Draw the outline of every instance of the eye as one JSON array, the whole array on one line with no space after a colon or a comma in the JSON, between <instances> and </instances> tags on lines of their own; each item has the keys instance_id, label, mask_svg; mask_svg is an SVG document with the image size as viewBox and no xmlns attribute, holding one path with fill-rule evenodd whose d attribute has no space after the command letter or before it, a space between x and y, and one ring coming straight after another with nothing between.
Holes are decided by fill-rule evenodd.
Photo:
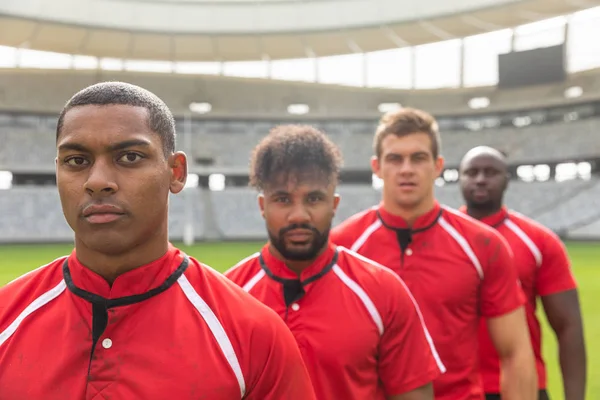
<instances>
[{"instance_id":1,"label":"eye","mask_svg":"<svg viewBox=\"0 0 600 400\"><path fill-rule=\"evenodd\" d=\"M310 203L314 203L319 202L322 198L322 196L316 195L310 195L308 198L308 199Z\"/></svg>"},{"instance_id":2,"label":"eye","mask_svg":"<svg viewBox=\"0 0 600 400\"><path fill-rule=\"evenodd\" d=\"M73 157L65 158L64 163L69 165L72 166L82 166L86 165L87 161L84 157L76 156Z\"/></svg>"},{"instance_id":3,"label":"eye","mask_svg":"<svg viewBox=\"0 0 600 400\"><path fill-rule=\"evenodd\" d=\"M283 196L279 196L274 198L274 201L280 203L287 203L289 199L287 197Z\"/></svg>"},{"instance_id":4,"label":"eye","mask_svg":"<svg viewBox=\"0 0 600 400\"><path fill-rule=\"evenodd\" d=\"M132 152L128 152L119 157L118 161L125 163L130 163L128 164L134 163L138 161L144 157L140 155L140 154Z\"/></svg>"}]
</instances>

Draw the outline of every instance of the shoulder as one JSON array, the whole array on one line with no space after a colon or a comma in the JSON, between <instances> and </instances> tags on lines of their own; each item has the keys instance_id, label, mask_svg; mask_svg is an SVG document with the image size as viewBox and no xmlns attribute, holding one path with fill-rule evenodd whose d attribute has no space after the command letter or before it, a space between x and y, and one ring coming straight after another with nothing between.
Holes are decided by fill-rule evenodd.
<instances>
[{"instance_id":1,"label":"shoulder","mask_svg":"<svg viewBox=\"0 0 600 400\"><path fill-rule=\"evenodd\" d=\"M62 273L62 265L68 256L64 256L29 272L19 277L0 288L0 333L20 315L24 313L28 314L40 308L54 299L64 292L66 288Z\"/></svg>"},{"instance_id":2,"label":"shoulder","mask_svg":"<svg viewBox=\"0 0 600 400\"><path fill-rule=\"evenodd\" d=\"M186 277L181 285L185 294L195 307L208 307L221 322L225 329L238 335L246 336L251 331L260 331L265 330L265 325L272 323L279 323L280 317L272 310L242 289L239 285L209 266L190 258L190 265L182 277Z\"/></svg>"},{"instance_id":3,"label":"shoulder","mask_svg":"<svg viewBox=\"0 0 600 400\"><path fill-rule=\"evenodd\" d=\"M495 229L480 221L466 214L447 206L443 206L444 213L440 219L440 223L445 230L458 241L464 240L476 250L488 248L490 244L509 246L503 236Z\"/></svg>"},{"instance_id":4,"label":"shoulder","mask_svg":"<svg viewBox=\"0 0 600 400\"><path fill-rule=\"evenodd\" d=\"M241 260L222 274L237 285L242 286L255 276L257 273L261 271L260 264L259 260L260 252L256 252Z\"/></svg>"},{"instance_id":5,"label":"shoulder","mask_svg":"<svg viewBox=\"0 0 600 400\"><path fill-rule=\"evenodd\" d=\"M383 300L387 298L394 298L409 292L407 287L403 281L397 274L387 267L360 254L341 246L337 246L340 257L338 264L338 269L334 270L338 275L345 274L347 278L355 282L366 292L371 296L378 299Z\"/></svg>"},{"instance_id":6,"label":"shoulder","mask_svg":"<svg viewBox=\"0 0 600 400\"><path fill-rule=\"evenodd\" d=\"M331 237L333 242L347 247L351 247L354 241L358 239L364 232L370 229L375 229L378 227L373 225L379 222L377 217L376 210L377 207L373 207L353 215L333 228L331 232Z\"/></svg>"},{"instance_id":7,"label":"shoulder","mask_svg":"<svg viewBox=\"0 0 600 400\"><path fill-rule=\"evenodd\" d=\"M562 242L558 235L549 228L534 220L514 210L510 210L509 213L510 217L509 221L511 221L531 237L532 240L535 240L537 245L543 245L547 241L553 241L562 243Z\"/></svg>"}]
</instances>

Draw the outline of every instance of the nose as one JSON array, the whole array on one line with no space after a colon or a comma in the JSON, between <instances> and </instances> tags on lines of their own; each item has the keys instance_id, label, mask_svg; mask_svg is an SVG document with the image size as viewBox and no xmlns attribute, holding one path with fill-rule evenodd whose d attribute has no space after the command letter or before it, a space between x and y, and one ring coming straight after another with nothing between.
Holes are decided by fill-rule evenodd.
<instances>
[{"instance_id":1,"label":"nose","mask_svg":"<svg viewBox=\"0 0 600 400\"><path fill-rule=\"evenodd\" d=\"M117 191L118 188L111 165L101 160L96 160L93 165L89 169L89 173L86 181L84 184L84 188L88 194L92 195L107 194L111 194Z\"/></svg>"},{"instance_id":2,"label":"nose","mask_svg":"<svg viewBox=\"0 0 600 400\"><path fill-rule=\"evenodd\" d=\"M409 174L414 172L414 168L413 164L410 159L411 158L407 158L403 160L400 166L400 172L404 174Z\"/></svg>"},{"instance_id":3,"label":"nose","mask_svg":"<svg viewBox=\"0 0 600 400\"><path fill-rule=\"evenodd\" d=\"M297 204L292 207L288 216L288 224L304 224L310 222L310 214L306 208L303 204Z\"/></svg>"},{"instance_id":4,"label":"nose","mask_svg":"<svg viewBox=\"0 0 600 400\"><path fill-rule=\"evenodd\" d=\"M487 183L486 177L484 173L483 172L479 172L475 177L475 183L479 185L482 185Z\"/></svg>"}]
</instances>

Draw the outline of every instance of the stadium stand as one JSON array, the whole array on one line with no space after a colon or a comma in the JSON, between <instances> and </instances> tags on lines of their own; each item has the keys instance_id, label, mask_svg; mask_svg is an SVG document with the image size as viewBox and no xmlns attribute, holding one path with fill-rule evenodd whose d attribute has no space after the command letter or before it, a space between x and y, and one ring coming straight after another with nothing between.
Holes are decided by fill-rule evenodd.
<instances>
[{"instance_id":1,"label":"stadium stand","mask_svg":"<svg viewBox=\"0 0 600 400\"><path fill-rule=\"evenodd\" d=\"M251 37L240 31L247 21L236 24L222 16L239 6L253 13L259 9L239 1L220 10L207 23L215 32L180 32L184 25L165 26L149 40L145 24L156 15L147 10L142 20L126 20L127 32L120 31L117 19L107 27L99 4L95 15L80 15L76 27L67 15L43 18L31 16L31 10L0 6L0 23L12 28L0 32L0 45L17 46L26 43L29 49L64 52L70 63L56 69L32 68L21 49L0 48L0 54L13 54L15 62L0 61L0 171L12 172L13 188L0 191L0 242L24 242L71 241L71 232L63 218L53 180L57 113L74 92L99 81L122 80L145 87L164 99L176 116L179 149L189 154L191 174L195 174L199 185L191 185L181 195L172 196L170 228L172 239L205 240L264 239L264 226L256 205L256 193L246 186L249 155L256 142L275 125L287 123L310 124L326 132L340 147L346 160L339 189L342 199L335 223L379 201L379 193L371 179L369 160L372 153L372 136L384 104L418 107L432 112L438 119L442 136L442 151L447 167L435 188L442 203L457 208L461 203L455 174L461 156L471 147L485 143L508 153L513 177L506 201L510 207L533 217L564 236L600 238L600 174L600 61L590 56L594 51L576 44L593 35L600 8L584 18L577 11L585 7L566 0L510 2L491 0L474 5L466 1L450 13L430 5L369 28L377 18L361 14L321 21L318 30L311 19L302 19L295 32L276 33L279 20L266 18L271 12L270 5L261 4L261 18L255 19ZM485 57L496 66L499 53L565 44L567 76L555 82L511 88L501 87L499 70L481 84L468 83L476 34L496 33L497 48ZM273 68L292 57L303 57L348 55L348 46L352 52L367 54L360 85L323 84L323 69L315 63L313 82L285 81L268 72L269 79L229 76L227 62L263 59ZM405 60L410 69L406 83L387 88L369 83L368 66L377 69L377 51L431 43L449 45L459 43L454 84L424 85L418 70L424 68L419 54L425 47L413 47ZM223 61L215 74L180 73L181 61L211 61ZM162 73L136 71L128 62L136 59L175 61ZM334 7L333 2L282 2L276 7L314 12L313 7ZM515 26L543 17L558 16L550 26L538 31ZM82 56L69 56L78 52L96 60L96 66L77 69ZM179 9L205 10L223 7L212 3L191 5L192 1ZM288 111L291 104L305 105L309 112L300 116ZM205 102L211 104L209 113L197 113L190 105ZM209 183L212 175L222 173L224 184L214 189ZM35 18L38 34L27 35L27 18ZM471 101L484 98L486 105L475 108ZM348 7L365 7L364 1L348 2ZM367 25L358 23L362 17L370 19ZM408 14L420 16L416 24ZM154 10L167 5L157 1ZM52 59L57 54L39 53ZM163 33L172 34L165 43ZM127 34L127 51L122 47ZM117 67L105 67L110 60ZM577 95L566 95L575 88ZM562 16L570 14L569 22Z\"/></svg>"}]
</instances>

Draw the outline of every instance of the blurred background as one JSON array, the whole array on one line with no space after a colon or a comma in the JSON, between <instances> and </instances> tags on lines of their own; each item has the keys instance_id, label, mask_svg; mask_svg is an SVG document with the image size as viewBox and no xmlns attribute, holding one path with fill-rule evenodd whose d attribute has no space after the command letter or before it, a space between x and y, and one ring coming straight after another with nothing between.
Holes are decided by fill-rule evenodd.
<instances>
[{"instance_id":1,"label":"blurred background","mask_svg":"<svg viewBox=\"0 0 600 400\"><path fill-rule=\"evenodd\" d=\"M170 0L0 0L0 285L71 250L73 235L62 214L54 177L56 117L67 100L79 90L96 82L118 80L140 85L161 97L177 117L177 148L186 152L190 160L188 184L183 193L171 197L170 238L201 260L222 271L261 246L266 237L264 223L258 211L255 192L248 187L248 161L252 148L274 126L285 123L306 123L323 130L341 147L345 160L339 192L343 197L334 223L379 202L381 183L374 178L369 167L374 129L382 113L401 107L417 107L431 112L439 121L446 169L435 184L439 201L453 207L461 206L457 167L461 156L473 146L486 144L507 152L513 177L506 198L507 205L556 231L566 242L581 289L590 364L600 355L600 278L597 271L600 249L600 0ZM552 399L562 398L554 336L546 331L545 353L549 364ZM600 399L600 370L591 364L589 399Z\"/></svg>"}]
</instances>

